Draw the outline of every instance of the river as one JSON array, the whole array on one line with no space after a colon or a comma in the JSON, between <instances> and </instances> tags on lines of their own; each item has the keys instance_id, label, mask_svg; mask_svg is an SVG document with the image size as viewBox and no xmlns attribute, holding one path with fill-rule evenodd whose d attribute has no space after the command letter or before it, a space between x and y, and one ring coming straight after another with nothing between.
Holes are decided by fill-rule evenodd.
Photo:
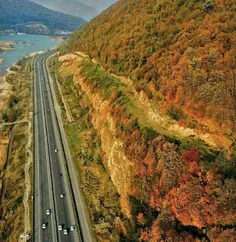
<instances>
[{"instance_id":1,"label":"river","mask_svg":"<svg viewBox=\"0 0 236 242\"><path fill-rule=\"evenodd\" d=\"M57 46L60 42L61 41L57 41L53 40L48 36L25 35L23 35L23 34L21 35L14 35L0 36L0 41L11 41L15 42L14 47L13 49L8 51L2 52L0 52L0 60L2 57L3 61L3 62L0 66L0 72L4 73L5 74L8 67L9 67L19 59L29 54L34 52L47 50Z\"/></svg>"}]
</instances>

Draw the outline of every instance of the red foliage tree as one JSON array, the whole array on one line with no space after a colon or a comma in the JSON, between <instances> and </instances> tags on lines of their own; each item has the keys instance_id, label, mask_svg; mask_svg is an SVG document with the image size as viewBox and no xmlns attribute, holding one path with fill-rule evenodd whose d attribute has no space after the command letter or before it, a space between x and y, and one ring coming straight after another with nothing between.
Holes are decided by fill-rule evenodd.
<instances>
[{"instance_id":1,"label":"red foliage tree","mask_svg":"<svg viewBox=\"0 0 236 242\"><path fill-rule=\"evenodd\" d=\"M190 162L196 162L198 157L198 151L194 150L193 148L192 150L188 150L183 152L183 161L187 163Z\"/></svg>"}]
</instances>

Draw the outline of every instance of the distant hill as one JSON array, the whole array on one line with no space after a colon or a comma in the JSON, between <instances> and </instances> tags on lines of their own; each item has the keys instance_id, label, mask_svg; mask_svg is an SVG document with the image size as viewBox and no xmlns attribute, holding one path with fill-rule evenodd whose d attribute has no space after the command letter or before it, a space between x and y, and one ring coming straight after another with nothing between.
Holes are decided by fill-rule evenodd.
<instances>
[{"instance_id":1,"label":"distant hill","mask_svg":"<svg viewBox=\"0 0 236 242\"><path fill-rule=\"evenodd\" d=\"M98 10L100 12L107 8L118 0L79 0L79 1L88 5L88 6L92 6Z\"/></svg>"},{"instance_id":2,"label":"distant hill","mask_svg":"<svg viewBox=\"0 0 236 242\"><path fill-rule=\"evenodd\" d=\"M44 34L46 35L63 33L64 32L70 32L74 30L84 23L86 23L84 19L68 15L51 10L27 0L20 0L22 1L14 0L0 0L0 32L22 32L30 34Z\"/></svg>"},{"instance_id":3,"label":"distant hill","mask_svg":"<svg viewBox=\"0 0 236 242\"><path fill-rule=\"evenodd\" d=\"M117 0L31 0L34 2L48 8L75 16L84 18L84 19L88 20L96 16L97 15L116 1Z\"/></svg>"},{"instance_id":4,"label":"distant hill","mask_svg":"<svg viewBox=\"0 0 236 242\"><path fill-rule=\"evenodd\" d=\"M34 2L50 9L68 14L78 17L81 17L87 20L88 20L95 16L99 13L95 8L95 7L87 5L85 0L85 3L80 2L76 0L32 0L32 2Z\"/></svg>"}]
</instances>

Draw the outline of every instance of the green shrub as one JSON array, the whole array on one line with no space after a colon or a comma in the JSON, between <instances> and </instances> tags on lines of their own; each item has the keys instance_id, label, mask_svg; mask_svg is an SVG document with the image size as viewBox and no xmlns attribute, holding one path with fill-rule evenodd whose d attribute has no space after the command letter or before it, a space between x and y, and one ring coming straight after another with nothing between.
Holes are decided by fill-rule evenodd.
<instances>
[{"instance_id":1,"label":"green shrub","mask_svg":"<svg viewBox=\"0 0 236 242\"><path fill-rule=\"evenodd\" d=\"M179 109L177 108L172 104L170 108L167 110L167 114L172 118L178 121L179 120L180 120L183 114L183 112Z\"/></svg>"}]
</instances>

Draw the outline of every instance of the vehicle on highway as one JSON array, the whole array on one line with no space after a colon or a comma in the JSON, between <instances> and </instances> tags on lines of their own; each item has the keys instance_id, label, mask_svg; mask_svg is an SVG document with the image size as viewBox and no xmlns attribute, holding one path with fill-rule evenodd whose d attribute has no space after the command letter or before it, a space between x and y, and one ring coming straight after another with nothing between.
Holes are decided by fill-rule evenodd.
<instances>
[{"instance_id":1,"label":"vehicle on highway","mask_svg":"<svg viewBox=\"0 0 236 242\"><path fill-rule=\"evenodd\" d=\"M68 230L66 229L64 229L63 232L66 236L68 234Z\"/></svg>"},{"instance_id":2,"label":"vehicle on highway","mask_svg":"<svg viewBox=\"0 0 236 242\"><path fill-rule=\"evenodd\" d=\"M63 229L63 225L61 224L60 225L59 223L58 228L60 231Z\"/></svg>"},{"instance_id":3,"label":"vehicle on highway","mask_svg":"<svg viewBox=\"0 0 236 242\"><path fill-rule=\"evenodd\" d=\"M54 152L57 153L58 151L58 149L55 149Z\"/></svg>"},{"instance_id":4,"label":"vehicle on highway","mask_svg":"<svg viewBox=\"0 0 236 242\"><path fill-rule=\"evenodd\" d=\"M62 198L63 199L65 195L66 194L60 194L60 198Z\"/></svg>"},{"instance_id":5,"label":"vehicle on highway","mask_svg":"<svg viewBox=\"0 0 236 242\"><path fill-rule=\"evenodd\" d=\"M24 233L20 235L20 238L28 238L29 236L29 234L28 233Z\"/></svg>"},{"instance_id":6,"label":"vehicle on highway","mask_svg":"<svg viewBox=\"0 0 236 242\"><path fill-rule=\"evenodd\" d=\"M46 215L50 215L51 213L50 209L47 209L46 211Z\"/></svg>"},{"instance_id":7,"label":"vehicle on highway","mask_svg":"<svg viewBox=\"0 0 236 242\"><path fill-rule=\"evenodd\" d=\"M44 231L47 227L47 224L45 223L42 224L42 228Z\"/></svg>"},{"instance_id":8,"label":"vehicle on highway","mask_svg":"<svg viewBox=\"0 0 236 242\"><path fill-rule=\"evenodd\" d=\"M62 173L59 173L58 177L59 175L59 178L62 177Z\"/></svg>"},{"instance_id":9,"label":"vehicle on highway","mask_svg":"<svg viewBox=\"0 0 236 242\"><path fill-rule=\"evenodd\" d=\"M71 225L70 228L71 231L74 231L75 230L75 226L73 225Z\"/></svg>"}]
</instances>

